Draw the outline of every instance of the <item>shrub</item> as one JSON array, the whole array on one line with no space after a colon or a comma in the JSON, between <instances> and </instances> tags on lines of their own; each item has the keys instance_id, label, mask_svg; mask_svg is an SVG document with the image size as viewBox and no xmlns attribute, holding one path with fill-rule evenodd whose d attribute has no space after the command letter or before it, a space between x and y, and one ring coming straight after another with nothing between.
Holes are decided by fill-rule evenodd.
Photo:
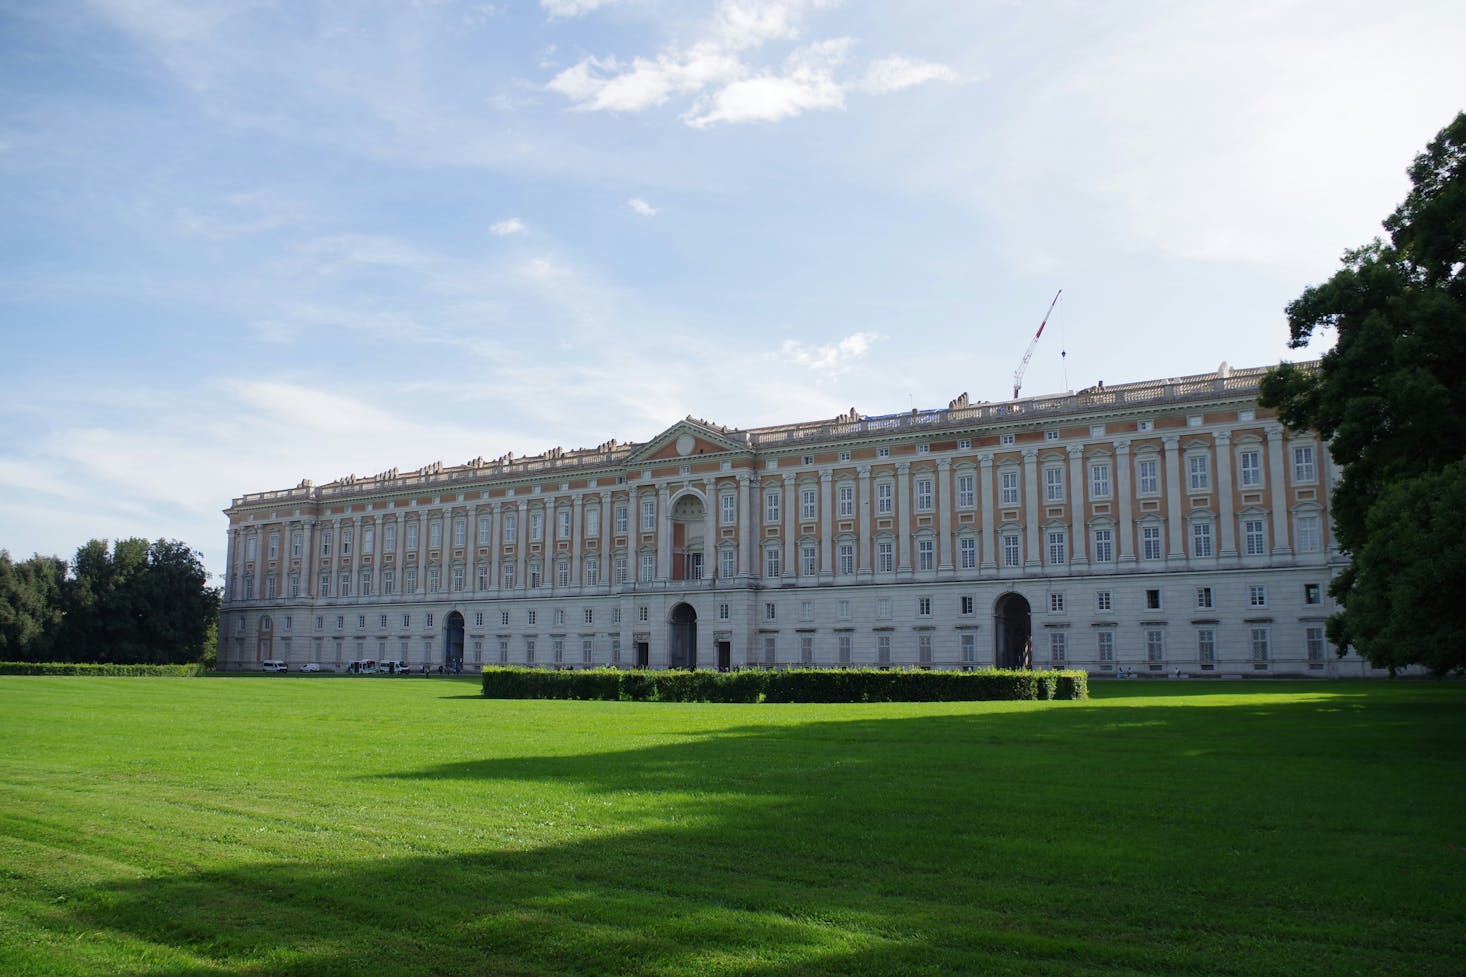
<instances>
[{"instance_id":1,"label":"shrub","mask_svg":"<svg viewBox=\"0 0 1466 977\"><path fill-rule=\"evenodd\" d=\"M583 699L682 702L886 702L1069 699L1087 699L1087 673L1080 671L983 670L979 671L842 669L749 670L727 673L707 671L662 671L600 669L564 671L490 665L483 670L483 695L487 698Z\"/></svg>"},{"instance_id":2,"label":"shrub","mask_svg":"<svg viewBox=\"0 0 1466 977\"><path fill-rule=\"evenodd\" d=\"M205 674L206 670L202 663L176 664L130 664L51 662L0 662L0 675L52 675L190 677Z\"/></svg>"}]
</instances>

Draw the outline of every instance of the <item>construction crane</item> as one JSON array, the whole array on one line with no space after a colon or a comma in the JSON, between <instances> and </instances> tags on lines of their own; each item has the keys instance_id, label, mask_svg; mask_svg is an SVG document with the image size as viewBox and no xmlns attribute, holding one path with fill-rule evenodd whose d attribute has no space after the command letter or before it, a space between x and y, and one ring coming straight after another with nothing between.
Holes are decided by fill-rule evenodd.
<instances>
[{"instance_id":1,"label":"construction crane","mask_svg":"<svg viewBox=\"0 0 1466 977\"><path fill-rule=\"evenodd\" d=\"M1056 294L1014 374L1013 399L1018 399L1020 394L1022 379L1047 322L1062 293L1062 289L1059 289Z\"/></svg>"}]
</instances>

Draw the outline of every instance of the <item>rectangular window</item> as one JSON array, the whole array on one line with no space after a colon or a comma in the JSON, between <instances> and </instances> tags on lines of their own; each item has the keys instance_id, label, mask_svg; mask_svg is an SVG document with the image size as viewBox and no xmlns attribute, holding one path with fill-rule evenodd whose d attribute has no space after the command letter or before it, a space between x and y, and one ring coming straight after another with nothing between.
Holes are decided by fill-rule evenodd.
<instances>
[{"instance_id":1,"label":"rectangular window","mask_svg":"<svg viewBox=\"0 0 1466 977\"><path fill-rule=\"evenodd\" d=\"M916 507L917 511L928 512L932 511L934 507L934 483L931 477L920 477L915 481Z\"/></svg>"},{"instance_id":2,"label":"rectangular window","mask_svg":"<svg viewBox=\"0 0 1466 977\"><path fill-rule=\"evenodd\" d=\"M571 538L572 522L572 513L570 509L564 508L559 508L556 513L557 531L557 538L563 540L567 540Z\"/></svg>"},{"instance_id":3,"label":"rectangular window","mask_svg":"<svg viewBox=\"0 0 1466 977\"><path fill-rule=\"evenodd\" d=\"M507 610L501 610L499 617L501 626L508 626L510 622L510 612Z\"/></svg>"},{"instance_id":4,"label":"rectangular window","mask_svg":"<svg viewBox=\"0 0 1466 977\"><path fill-rule=\"evenodd\" d=\"M1199 609L1212 609L1214 605L1213 602L1213 592L1211 586L1201 586L1196 588L1196 607Z\"/></svg>"},{"instance_id":5,"label":"rectangular window","mask_svg":"<svg viewBox=\"0 0 1466 977\"><path fill-rule=\"evenodd\" d=\"M565 610L562 608L556 608L553 613L553 624L557 626L562 626L565 624L566 620Z\"/></svg>"},{"instance_id":6,"label":"rectangular window","mask_svg":"<svg viewBox=\"0 0 1466 977\"><path fill-rule=\"evenodd\" d=\"M291 557L301 557L303 546L303 534L301 530L294 530L291 535Z\"/></svg>"},{"instance_id":7,"label":"rectangular window","mask_svg":"<svg viewBox=\"0 0 1466 977\"><path fill-rule=\"evenodd\" d=\"M1209 456L1202 454L1192 454L1187 456L1188 483L1190 491L1195 492L1208 491L1210 487L1210 475Z\"/></svg>"},{"instance_id":8,"label":"rectangular window","mask_svg":"<svg viewBox=\"0 0 1466 977\"><path fill-rule=\"evenodd\" d=\"M1096 591L1096 610L1102 612L1108 612L1113 610L1113 603L1112 592L1107 590Z\"/></svg>"},{"instance_id":9,"label":"rectangular window","mask_svg":"<svg viewBox=\"0 0 1466 977\"><path fill-rule=\"evenodd\" d=\"M1045 502L1062 502L1064 498L1064 469L1059 466L1052 466L1044 468Z\"/></svg>"},{"instance_id":10,"label":"rectangular window","mask_svg":"<svg viewBox=\"0 0 1466 977\"><path fill-rule=\"evenodd\" d=\"M440 587L440 569L436 566L430 566L428 569L428 592L433 593L439 592Z\"/></svg>"},{"instance_id":11,"label":"rectangular window","mask_svg":"<svg viewBox=\"0 0 1466 977\"><path fill-rule=\"evenodd\" d=\"M781 574L781 551L777 544L766 548L764 555L765 559L765 570L764 577L769 578L778 578Z\"/></svg>"},{"instance_id":12,"label":"rectangular window","mask_svg":"<svg viewBox=\"0 0 1466 977\"><path fill-rule=\"evenodd\" d=\"M1161 560L1163 553L1161 534L1161 530L1159 526L1142 526L1142 558L1146 560Z\"/></svg>"},{"instance_id":13,"label":"rectangular window","mask_svg":"<svg viewBox=\"0 0 1466 977\"><path fill-rule=\"evenodd\" d=\"M1270 649L1270 630L1266 627L1255 627L1250 629L1250 638L1251 658L1254 669L1266 669L1268 665Z\"/></svg>"},{"instance_id":14,"label":"rectangular window","mask_svg":"<svg viewBox=\"0 0 1466 977\"><path fill-rule=\"evenodd\" d=\"M542 541L544 537L544 512L537 510L529 512L529 540L532 542Z\"/></svg>"},{"instance_id":15,"label":"rectangular window","mask_svg":"<svg viewBox=\"0 0 1466 977\"><path fill-rule=\"evenodd\" d=\"M1197 522L1192 524L1193 557L1205 558L1213 556L1213 539L1211 522Z\"/></svg>"},{"instance_id":16,"label":"rectangular window","mask_svg":"<svg viewBox=\"0 0 1466 977\"><path fill-rule=\"evenodd\" d=\"M1321 538L1321 521L1318 515L1301 515L1295 517L1295 530L1297 550L1302 553L1311 553L1318 552L1322 549Z\"/></svg>"},{"instance_id":17,"label":"rectangular window","mask_svg":"<svg viewBox=\"0 0 1466 977\"><path fill-rule=\"evenodd\" d=\"M777 619L777 606L775 602L765 602L764 609L765 610L764 617L765 621L773 621Z\"/></svg>"},{"instance_id":18,"label":"rectangular window","mask_svg":"<svg viewBox=\"0 0 1466 977\"><path fill-rule=\"evenodd\" d=\"M888 634L880 634L877 638L877 663L883 665L889 665L891 658L891 636Z\"/></svg>"},{"instance_id":19,"label":"rectangular window","mask_svg":"<svg viewBox=\"0 0 1466 977\"><path fill-rule=\"evenodd\" d=\"M838 660L840 664L849 664L851 661L852 639L850 635L846 634L841 634L838 638Z\"/></svg>"},{"instance_id":20,"label":"rectangular window","mask_svg":"<svg viewBox=\"0 0 1466 977\"><path fill-rule=\"evenodd\" d=\"M1061 666L1066 662L1067 642L1067 634L1063 631L1056 630L1050 632L1050 661L1056 666Z\"/></svg>"},{"instance_id":21,"label":"rectangular window","mask_svg":"<svg viewBox=\"0 0 1466 977\"><path fill-rule=\"evenodd\" d=\"M1103 663L1114 663L1114 632L1107 629L1096 631L1096 647L1098 660Z\"/></svg>"},{"instance_id":22,"label":"rectangular window","mask_svg":"<svg viewBox=\"0 0 1466 977\"><path fill-rule=\"evenodd\" d=\"M720 603L718 606L718 620L730 620L730 605L726 603Z\"/></svg>"},{"instance_id":23,"label":"rectangular window","mask_svg":"<svg viewBox=\"0 0 1466 977\"><path fill-rule=\"evenodd\" d=\"M730 578L736 575L736 551L730 547L719 550L719 575L724 578Z\"/></svg>"},{"instance_id":24,"label":"rectangular window","mask_svg":"<svg viewBox=\"0 0 1466 977\"><path fill-rule=\"evenodd\" d=\"M628 531L628 506L624 504L619 504L614 506L613 511L613 529L615 534L620 535L625 535Z\"/></svg>"},{"instance_id":25,"label":"rectangular window","mask_svg":"<svg viewBox=\"0 0 1466 977\"><path fill-rule=\"evenodd\" d=\"M507 563L502 565L502 589L509 590L513 590L516 585L516 565L511 563Z\"/></svg>"},{"instance_id":26,"label":"rectangular window","mask_svg":"<svg viewBox=\"0 0 1466 977\"><path fill-rule=\"evenodd\" d=\"M800 492L800 518L806 520L812 520L816 518L817 512L817 491L813 488L802 488Z\"/></svg>"},{"instance_id":27,"label":"rectangular window","mask_svg":"<svg viewBox=\"0 0 1466 977\"><path fill-rule=\"evenodd\" d=\"M1092 464L1090 471L1091 479L1091 499L1108 499L1111 494L1111 469L1109 463L1105 462Z\"/></svg>"},{"instance_id":28,"label":"rectangular window","mask_svg":"<svg viewBox=\"0 0 1466 977\"><path fill-rule=\"evenodd\" d=\"M1197 638L1198 658L1201 669L1209 671L1215 669L1216 660L1215 633L1214 629L1208 628L1203 628L1197 630Z\"/></svg>"},{"instance_id":29,"label":"rectangular window","mask_svg":"<svg viewBox=\"0 0 1466 977\"><path fill-rule=\"evenodd\" d=\"M359 592L361 596L370 596L372 591L372 575L370 569L362 569L359 575Z\"/></svg>"},{"instance_id":30,"label":"rectangular window","mask_svg":"<svg viewBox=\"0 0 1466 977\"><path fill-rule=\"evenodd\" d=\"M1320 669L1324 666L1326 646L1325 627L1312 625L1307 627L1305 633L1307 658L1310 669Z\"/></svg>"},{"instance_id":31,"label":"rectangular window","mask_svg":"<svg viewBox=\"0 0 1466 977\"><path fill-rule=\"evenodd\" d=\"M1266 585L1254 585L1248 586L1248 598L1249 606L1255 608L1266 607L1268 603Z\"/></svg>"},{"instance_id":32,"label":"rectangular window","mask_svg":"<svg viewBox=\"0 0 1466 977\"><path fill-rule=\"evenodd\" d=\"M977 539L970 537L959 538L959 563L960 569L968 570L977 568Z\"/></svg>"},{"instance_id":33,"label":"rectangular window","mask_svg":"<svg viewBox=\"0 0 1466 977\"><path fill-rule=\"evenodd\" d=\"M1048 561L1050 565L1061 565L1067 562L1067 533L1063 530L1054 530L1047 533L1048 551Z\"/></svg>"},{"instance_id":34,"label":"rectangular window","mask_svg":"<svg viewBox=\"0 0 1466 977\"><path fill-rule=\"evenodd\" d=\"M321 541L321 556L330 556L332 549L333 537L333 533L330 527L322 530Z\"/></svg>"},{"instance_id":35,"label":"rectangular window","mask_svg":"<svg viewBox=\"0 0 1466 977\"><path fill-rule=\"evenodd\" d=\"M655 554L649 553L645 553L640 555L640 564L639 579L643 582L648 582L653 580L655 576Z\"/></svg>"},{"instance_id":36,"label":"rectangular window","mask_svg":"<svg viewBox=\"0 0 1466 977\"><path fill-rule=\"evenodd\" d=\"M395 574L393 568L384 568L382 572L382 588L384 594L391 595L395 593Z\"/></svg>"},{"instance_id":37,"label":"rectangular window","mask_svg":"<svg viewBox=\"0 0 1466 977\"><path fill-rule=\"evenodd\" d=\"M1307 605L1318 605L1322 603L1322 596L1321 585L1317 583L1306 583L1304 586L1304 603Z\"/></svg>"},{"instance_id":38,"label":"rectangular window","mask_svg":"<svg viewBox=\"0 0 1466 977\"><path fill-rule=\"evenodd\" d=\"M763 642L763 663L767 666L771 667L775 665L777 661L777 638L773 635L765 635Z\"/></svg>"},{"instance_id":39,"label":"rectangular window","mask_svg":"<svg viewBox=\"0 0 1466 977\"><path fill-rule=\"evenodd\" d=\"M1137 494L1143 496L1154 496L1159 494L1159 459L1151 457L1137 459Z\"/></svg>"},{"instance_id":40,"label":"rectangular window","mask_svg":"<svg viewBox=\"0 0 1466 977\"><path fill-rule=\"evenodd\" d=\"M932 662L932 635L928 632L923 632L918 634L918 663L922 665L930 665Z\"/></svg>"},{"instance_id":41,"label":"rectangular window","mask_svg":"<svg viewBox=\"0 0 1466 977\"><path fill-rule=\"evenodd\" d=\"M1098 528L1093 531L1094 543L1094 551L1093 558L1096 563L1109 563L1114 561L1113 530L1108 528Z\"/></svg>"},{"instance_id":42,"label":"rectangular window","mask_svg":"<svg viewBox=\"0 0 1466 977\"><path fill-rule=\"evenodd\" d=\"M419 547L419 542L420 526L419 522L415 521L407 524L406 533L406 548L410 551L416 551Z\"/></svg>"},{"instance_id":43,"label":"rectangular window","mask_svg":"<svg viewBox=\"0 0 1466 977\"><path fill-rule=\"evenodd\" d=\"M971 615L975 613L975 598L971 595L961 595L959 598L959 613L965 616Z\"/></svg>"},{"instance_id":44,"label":"rectangular window","mask_svg":"<svg viewBox=\"0 0 1466 977\"><path fill-rule=\"evenodd\" d=\"M1019 472L1015 470L1005 470L999 472L999 501L1002 506L1015 506L1019 504Z\"/></svg>"},{"instance_id":45,"label":"rectangular window","mask_svg":"<svg viewBox=\"0 0 1466 977\"><path fill-rule=\"evenodd\" d=\"M800 622L813 622L814 618L814 602L811 600L802 600L800 604Z\"/></svg>"},{"instance_id":46,"label":"rectangular window","mask_svg":"<svg viewBox=\"0 0 1466 977\"><path fill-rule=\"evenodd\" d=\"M781 512L782 492L777 490L770 490L765 493L765 507L764 522L770 524L778 524L781 519Z\"/></svg>"},{"instance_id":47,"label":"rectangular window","mask_svg":"<svg viewBox=\"0 0 1466 977\"><path fill-rule=\"evenodd\" d=\"M295 598L300 596L300 578L299 574L291 573L288 578L289 597Z\"/></svg>"},{"instance_id":48,"label":"rectangular window","mask_svg":"<svg viewBox=\"0 0 1466 977\"><path fill-rule=\"evenodd\" d=\"M489 586L489 569L486 564L482 564L477 567L476 576L476 591L482 591L487 590Z\"/></svg>"},{"instance_id":49,"label":"rectangular window","mask_svg":"<svg viewBox=\"0 0 1466 977\"><path fill-rule=\"evenodd\" d=\"M848 519L854 517L854 485L842 484L837 487L837 513L839 518Z\"/></svg>"},{"instance_id":50,"label":"rectangular window","mask_svg":"<svg viewBox=\"0 0 1466 977\"><path fill-rule=\"evenodd\" d=\"M975 476L970 473L963 473L958 475L956 480L957 490L957 508L962 509L971 509L975 507Z\"/></svg>"},{"instance_id":51,"label":"rectangular window","mask_svg":"<svg viewBox=\"0 0 1466 977\"><path fill-rule=\"evenodd\" d=\"M1021 558L1020 543L1020 536L1016 533L1004 533L1002 538L1003 566L1008 567L1019 567Z\"/></svg>"},{"instance_id":52,"label":"rectangular window","mask_svg":"<svg viewBox=\"0 0 1466 977\"><path fill-rule=\"evenodd\" d=\"M1239 485L1243 488L1254 488L1262 486L1261 451L1257 449L1244 449L1238 454L1239 472Z\"/></svg>"},{"instance_id":53,"label":"rectangular window","mask_svg":"<svg viewBox=\"0 0 1466 977\"><path fill-rule=\"evenodd\" d=\"M583 565L584 582L586 586L596 586L599 582L599 562L598 557L590 556L585 558Z\"/></svg>"},{"instance_id":54,"label":"rectangular window","mask_svg":"<svg viewBox=\"0 0 1466 977\"><path fill-rule=\"evenodd\" d=\"M892 603L890 598L883 597L877 599L877 618L881 620L889 620L892 615Z\"/></svg>"},{"instance_id":55,"label":"rectangular window","mask_svg":"<svg viewBox=\"0 0 1466 977\"><path fill-rule=\"evenodd\" d=\"M917 598L917 612L918 616L930 616L932 612L932 605L931 598L926 596Z\"/></svg>"},{"instance_id":56,"label":"rectangular window","mask_svg":"<svg viewBox=\"0 0 1466 977\"><path fill-rule=\"evenodd\" d=\"M1164 663L1165 657L1165 632L1161 629L1146 629L1146 655L1148 663L1154 666Z\"/></svg>"},{"instance_id":57,"label":"rectangular window","mask_svg":"<svg viewBox=\"0 0 1466 977\"><path fill-rule=\"evenodd\" d=\"M816 545L811 544L801 546L801 561L800 572L802 576L811 577L816 575L818 562Z\"/></svg>"},{"instance_id":58,"label":"rectangular window","mask_svg":"<svg viewBox=\"0 0 1466 977\"><path fill-rule=\"evenodd\" d=\"M467 525L466 518L462 516L454 517L452 529L453 533L453 546L460 549L466 545L466 529Z\"/></svg>"},{"instance_id":59,"label":"rectangular window","mask_svg":"<svg viewBox=\"0 0 1466 977\"><path fill-rule=\"evenodd\" d=\"M640 531L647 532L655 530L656 524L656 500L652 498L643 498L640 504Z\"/></svg>"},{"instance_id":60,"label":"rectangular window","mask_svg":"<svg viewBox=\"0 0 1466 977\"><path fill-rule=\"evenodd\" d=\"M933 570L935 566L934 553L934 540L928 539L922 539L917 541L917 569L925 571Z\"/></svg>"},{"instance_id":61,"label":"rectangular window","mask_svg":"<svg viewBox=\"0 0 1466 977\"><path fill-rule=\"evenodd\" d=\"M442 544L442 521L435 519L429 523L429 549L440 549Z\"/></svg>"},{"instance_id":62,"label":"rectangular window","mask_svg":"<svg viewBox=\"0 0 1466 977\"><path fill-rule=\"evenodd\" d=\"M590 505L584 509L584 533L586 538L594 539L599 537L600 523L600 506Z\"/></svg>"},{"instance_id":63,"label":"rectangular window","mask_svg":"<svg viewBox=\"0 0 1466 977\"><path fill-rule=\"evenodd\" d=\"M876 510L878 515L890 515L893 511L893 484L889 482L878 482L876 486Z\"/></svg>"},{"instance_id":64,"label":"rectangular window","mask_svg":"<svg viewBox=\"0 0 1466 977\"><path fill-rule=\"evenodd\" d=\"M894 544L889 541L879 541L877 545L877 564L876 571L884 573L894 572Z\"/></svg>"},{"instance_id":65,"label":"rectangular window","mask_svg":"<svg viewBox=\"0 0 1466 977\"><path fill-rule=\"evenodd\" d=\"M1314 450L1313 445L1298 445L1293 448L1294 468L1294 481L1298 483L1310 483L1316 480L1316 470Z\"/></svg>"},{"instance_id":66,"label":"rectangular window","mask_svg":"<svg viewBox=\"0 0 1466 977\"><path fill-rule=\"evenodd\" d=\"M350 596L351 590L351 581L350 572L346 570L342 570L339 575L338 584L338 590L339 596L345 597Z\"/></svg>"},{"instance_id":67,"label":"rectangular window","mask_svg":"<svg viewBox=\"0 0 1466 977\"><path fill-rule=\"evenodd\" d=\"M1158 610L1162 608L1162 591L1159 589L1147 589L1145 592L1145 608L1151 610Z\"/></svg>"},{"instance_id":68,"label":"rectangular window","mask_svg":"<svg viewBox=\"0 0 1466 977\"><path fill-rule=\"evenodd\" d=\"M736 505L736 495L730 491L720 496L720 525L733 525L736 521L737 510Z\"/></svg>"},{"instance_id":69,"label":"rectangular window","mask_svg":"<svg viewBox=\"0 0 1466 977\"><path fill-rule=\"evenodd\" d=\"M341 531L341 556L349 556L352 551L354 540L354 530L350 528L343 528Z\"/></svg>"},{"instance_id":70,"label":"rectangular window","mask_svg":"<svg viewBox=\"0 0 1466 977\"><path fill-rule=\"evenodd\" d=\"M278 559L279 555L280 541L280 535L276 532L269 533L267 547L268 559L273 561Z\"/></svg>"},{"instance_id":71,"label":"rectangular window","mask_svg":"<svg viewBox=\"0 0 1466 977\"><path fill-rule=\"evenodd\" d=\"M813 636L805 634L800 636L800 662L803 664L811 664L813 660Z\"/></svg>"},{"instance_id":72,"label":"rectangular window","mask_svg":"<svg viewBox=\"0 0 1466 977\"><path fill-rule=\"evenodd\" d=\"M374 552L374 537L375 533L374 526L369 524L363 527L362 538L362 551L369 554Z\"/></svg>"},{"instance_id":73,"label":"rectangular window","mask_svg":"<svg viewBox=\"0 0 1466 977\"><path fill-rule=\"evenodd\" d=\"M842 599L837 602L837 619L843 621L847 621L851 619L851 603L849 599Z\"/></svg>"},{"instance_id":74,"label":"rectangular window","mask_svg":"<svg viewBox=\"0 0 1466 977\"><path fill-rule=\"evenodd\" d=\"M837 545L837 556L839 573L846 576L853 575L855 571L855 548L853 543L843 542Z\"/></svg>"},{"instance_id":75,"label":"rectangular window","mask_svg":"<svg viewBox=\"0 0 1466 977\"><path fill-rule=\"evenodd\" d=\"M478 516L477 529L477 544L480 546L486 546L490 544L491 540L491 522L485 513Z\"/></svg>"},{"instance_id":76,"label":"rectangular window","mask_svg":"<svg viewBox=\"0 0 1466 977\"><path fill-rule=\"evenodd\" d=\"M556 562L556 586L561 588L568 587L570 583L570 565L568 560L561 559Z\"/></svg>"},{"instance_id":77,"label":"rectangular window","mask_svg":"<svg viewBox=\"0 0 1466 977\"><path fill-rule=\"evenodd\" d=\"M509 512L504 514L503 533L503 538L505 543L514 543L517 539L517 523L518 525L517 513Z\"/></svg>"},{"instance_id":78,"label":"rectangular window","mask_svg":"<svg viewBox=\"0 0 1466 977\"><path fill-rule=\"evenodd\" d=\"M1048 608L1050 612L1055 613L1063 612L1065 609L1065 596L1063 592L1050 592L1048 596Z\"/></svg>"},{"instance_id":79,"label":"rectangular window","mask_svg":"<svg viewBox=\"0 0 1466 977\"><path fill-rule=\"evenodd\" d=\"M623 584L627 582L629 570L628 565L628 557L624 554L619 554L614 558L613 567L614 582L617 584Z\"/></svg>"},{"instance_id":80,"label":"rectangular window","mask_svg":"<svg viewBox=\"0 0 1466 977\"><path fill-rule=\"evenodd\" d=\"M1253 556L1265 555L1266 551L1265 544L1265 524L1263 520L1257 519L1243 520L1244 551L1246 555Z\"/></svg>"}]
</instances>

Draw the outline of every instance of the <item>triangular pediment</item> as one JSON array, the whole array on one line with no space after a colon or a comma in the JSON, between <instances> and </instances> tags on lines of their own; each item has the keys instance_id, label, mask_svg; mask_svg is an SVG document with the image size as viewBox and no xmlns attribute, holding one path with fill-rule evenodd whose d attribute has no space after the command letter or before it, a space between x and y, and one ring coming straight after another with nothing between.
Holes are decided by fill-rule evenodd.
<instances>
[{"instance_id":1,"label":"triangular pediment","mask_svg":"<svg viewBox=\"0 0 1466 977\"><path fill-rule=\"evenodd\" d=\"M693 457L700 455L747 451L747 446L741 439L713 426L694 419L688 418L673 425L634 451L627 460L631 463Z\"/></svg>"}]
</instances>

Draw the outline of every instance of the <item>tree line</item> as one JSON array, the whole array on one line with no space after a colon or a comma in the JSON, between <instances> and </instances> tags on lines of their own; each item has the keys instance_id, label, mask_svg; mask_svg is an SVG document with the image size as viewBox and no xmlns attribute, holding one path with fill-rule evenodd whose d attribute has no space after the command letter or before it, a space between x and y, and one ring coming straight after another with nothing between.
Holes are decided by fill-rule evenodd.
<instances>
[{"instance_id":1,"label":"tree line","mask_svg":"<svg viewBox=\"0 0 1466 977\"><path fill-rule=\"evenodd\" d=\"M129 664L194 662L213 651L221 592L207 586L207 573L198 554L177 540L131 538L117 541L93 540L79 548L70 564L58 557L37 555L16 563L6 550L0 550L0 660L90 662Z\"/></svg>"}]
</instances>

